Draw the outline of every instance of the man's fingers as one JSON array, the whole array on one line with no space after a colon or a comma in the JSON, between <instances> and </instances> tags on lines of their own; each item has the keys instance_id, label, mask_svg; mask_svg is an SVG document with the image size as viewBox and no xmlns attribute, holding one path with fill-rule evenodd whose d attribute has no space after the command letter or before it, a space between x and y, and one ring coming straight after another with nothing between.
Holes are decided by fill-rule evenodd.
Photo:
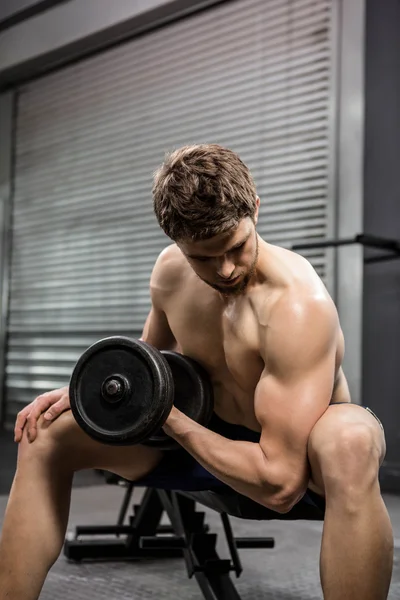
<instances>
[{"instance_id":1,"label":"man's fingers","mask_svg":"<svg viewBox=\"0 0 400 600\"><path fill-rule=\"evenodd\" d=\"M30 414L33 408L37 406L40 403L41 406L45 405L43 409L44 411L50 404L50 400L45 393L44 395L38 397L31 403L19 412L17 416L15 428L19 430L23 428L26 422L27 418Z\"/></svg>"},{"instance_id":2,"label":"man's fingers","mask_svg":"<svg viewBox=\"0 0 400 600\"><path fill-rule=\"evenodd\" d=\"M41 406L45 405L50 406L52 402L54 402L60 395L60 391L58 390L51 390L53 391L46 392L36 398L33 404L37 405L40 404Z\"/></svg>"},{"instance_id":3,"label":"man's fingers","mask_svg":"<svg viewBox=\"0 0 400 600\"><path fill-rule=\"evenodd\" d=\"M23 426L24 428L25 421L23 422L21 422L21 424L17 426L15 426L14 431L14 441L16 442L20 442L22 438Z\"/></svg>"},{"instance_id":4,"label":"man's fingers","mask_svg":"<svg viewBox=\"0 0 400 600\"><path fill-rule=\"evenodd\" d=\"M26 428L27 426L27 434L29 442L34 441L34 440L36 436L36 432L37 430L36 425L38 417L34 414L31 413L28 418Z\"/></svg>"},{"instance_id":5,"label":"man's fingers","mask_svg":"<svg viewBox=\"0 0 400 600\"><path fill-rule=\"evenodd\" d=\"M29 423L31 423L37 420L43 412L47 410L51 405L51 401L47 398L43 398L43 400L32 405L29 415L27 419Z\"/></svg>"},{"instance_id":6,"label":"man's fingers","mask_svg":"<svg viewBox=\"0 0 400 600\"><path fill-rule=\"evenodd\" d=\"M36 437L37 431L37 422L39 418L51 405L51 397L47 396L43 396L41 401L34 404L28 417L27 418L28 440L33 442Z\"/></svg>"},{"instance_id":7,"label":"man's fingers","mask_svg":"<svg viewBox=\"0 0 400 600\"><path fill-rule=\"evenodd\" d=\"M30 407L28 406L19 413L16 420L16 424L14 430L14 438L16 442L20 441L20 440L22 436L22 432L25 425L28 417L30 413L29 412Z\"/></svg>"},{"instance_id":8,"label":"man's fingers","mask_svg":"<svg viewBox=\"0 0 400 600\"><path fill-rule=\"evenodd\" d=\"M24 424L21 429L21 438L22 436L22 430L27 427L28 440L33 441L36 436L36 425L37 421L42 413L51 405L51 399L48 394L43 394L45 395L40 396L32 403L27 407L26 406L27 411L29 410L26 415Z\"/></svg>"},{"instance_id":9,"label":"man's fingers","mask_svg":"<svg viewBox=\"0 0 400 600\"><path fill-rule=\"evenodd\" d=\"M16 436L21 432L26 421L26 416L21 414L18 414L14 430L15 437Z\"/></svg>"},{"instance_id":10,"label":"man's fingers","mask_svg":"<svg viewBox=\"0 0 400 600\"><path fill-rule=\"evenodd\" d=\"M63 388L47 392L39 396L30 404L26 407L18 414L14 430L14 438L17 443L21 441L24 428L26 427L29 441L33 441L36 437L37 431L37 422L42 413L46 413L45 418L50 421L63 412L69 406L68 401L68 393L65 393L68 388Z\"/></svg>"},{"instance_id":11,"label":"man's fingers","mask_svg":"<svg viewBox=\"0 0 400 600\"><path fill-rule=\"evenodd\" d=\"M57 417L68 408L69 408L68 397L69 396L63 396L60 400L51 406L46 412L44 416L45 419L49 421L53 420Z\"/></svg>"},{"instance_id":12,"label":"man's fingers","mask_svg":"<svg viewBox=\"0 0 400 600\"><path fill-rule=\"evenodd\" d=\"M25 428L27 423L30 416L31 405L29 405L19 414L16 425L14 431L14 438L15 442L20 442L22 438L24 428Z\"/></svg>"}]
</instances>

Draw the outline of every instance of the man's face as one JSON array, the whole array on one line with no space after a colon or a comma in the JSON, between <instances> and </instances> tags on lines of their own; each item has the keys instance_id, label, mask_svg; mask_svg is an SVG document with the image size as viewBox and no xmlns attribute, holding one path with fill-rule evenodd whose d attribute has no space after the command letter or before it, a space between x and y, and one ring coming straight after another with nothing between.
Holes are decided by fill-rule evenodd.
<instances>
[{"instance_id":1,"label":"man's face","mask_svg":"<svg viewBox=\"0 0 400 600\"><path fill-rule=\"evenodd\" d=\"M186 257L191 266L200 279L225 296L235 296L241 294L246 288L255 271L258 255L258 239L254 222L248 217L241 220L238 227L234 230L216 236L207 240L195 241L182 241L177 244Z\"/></svg>"}]
</instances>

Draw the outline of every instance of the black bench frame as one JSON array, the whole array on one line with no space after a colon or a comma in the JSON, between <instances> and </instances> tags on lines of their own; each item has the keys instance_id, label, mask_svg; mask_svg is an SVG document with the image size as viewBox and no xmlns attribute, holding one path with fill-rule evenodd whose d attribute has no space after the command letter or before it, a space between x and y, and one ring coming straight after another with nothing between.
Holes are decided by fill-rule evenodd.
<instances>
[{"instance_id":1,"label":"black bench frame","mask_svg":"<svg viewBox=\"0 0 400 600\"><path fill-rule=\"evenodd\" d=\"M108 476L108 483L119 484L127 487L116 525L100 526L76 526L74 539L66 539L64 546L64 554L69 560L77 562L85 560L131 560L135 561L151 558L166 558L183 557L189 578L195 578L206 600L241 600L230 575L233 571L238 578L243 572L238 550L242 548L273 548L275 544L274 538L265 537L253 538L234 537L228 514L220 513L222 523L230 555L228 559L221 559L216 550L217 534L209 532L209 527L205 522L205 513L196 511L196 502L189 493L156 489L146 489L140 505L133 505L133 513L129 518L129 525L124 524L135 485L116 476ZM160 521L165 513L168 517L170 525L161 525ZM83 539L86 537L103 536L103 539Z\"/></svg>"}]
</instances>

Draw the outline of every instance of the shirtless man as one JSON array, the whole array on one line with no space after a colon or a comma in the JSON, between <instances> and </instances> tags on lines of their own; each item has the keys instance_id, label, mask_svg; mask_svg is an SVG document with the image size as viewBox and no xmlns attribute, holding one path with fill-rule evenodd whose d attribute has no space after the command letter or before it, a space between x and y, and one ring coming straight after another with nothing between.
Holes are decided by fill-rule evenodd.
<instances>
[{"instance_id":1,"label":"shirtless man","mask_svg":"<svg viewBox=\"0 0 400 600\"><path fill-rule=\"evenodd\" d=\"M215 396L215 431L195 423L174 407L163 429L183 446L188 458L209 475L210 479L278 513L287 513L303 501L311 489L326 500L326 509L320 560L322 586L325 600L383 600L387 598L393 559L393 537L389 517L380 493L378 472L386 451L383 429L376 417L363 407L351 404L345 376L341 367L344 343L336 309L319 277L305 258L263 241L256 232L259 201L250 172L235 153L216 145L201 145L181 148L168 157L154 178L154 208L161 227L175 243L162 252L155 265L150 282L152 306L141 338L159 349L173 349L197 360L207 369L213 381ZM18 414L15 433L19 447L17 469L6 512L0 547L0 600L34 600L38 597L48 571L61 552L67 527L73 472L88 468L106 469L136 482L161 468L163 455L158 449L143 446L115 447L102 445L88 437L77 425L69 409L68 388L43 394ZM227 430L248 432L241 440L218 434L218 421Z\"/></svg>"}]
</instances>

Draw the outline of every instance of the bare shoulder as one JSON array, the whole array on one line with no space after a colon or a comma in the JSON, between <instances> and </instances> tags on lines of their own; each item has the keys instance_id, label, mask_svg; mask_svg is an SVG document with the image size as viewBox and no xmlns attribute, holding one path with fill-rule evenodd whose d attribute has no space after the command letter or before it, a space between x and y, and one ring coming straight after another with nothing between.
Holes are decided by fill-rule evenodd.
<instances>
[{"instance_id":1,"label":"bare shoulder","mask_svg":"<svg viewBox=\"0 0 400 600\"><path fill-rule=\"evenodd\" d=\"M304 327L316 332L322 333L326 330L331 330L336 329L339 325L337 310L331 298L325 289L316 285L314 289L311 285L304 286L299 283L295 283L282 291L274 304L271 314L271 322L283 322L285 329L291 329L292 333L300 332Z\"/></svg>"},{"instance_id":2,"label":"bare shoulder","mask_svg":"<svg viewBox=\"0 0 400 600\"><path fill-rule=\"evenodd\" d=\"M163 297L167 296L177 291L182 284L183 278L188 265L186 260L176 244L171 244L162 251L158 257L152 271L150 282L150 288L153 299L158 296L163 295Z\"/></svg>"},{"instance_id":3,"label":"bare shoulder","mask_svg":"<svg viewBox=\"0 0 400 600\"><path fill-rule=\"evenodd\" d=\"M160 253L156 261L153 272L158 273L164 271L169 271L178 270L179 268L185 260L184 256L176 244L172 243L163 249Z\"/></svg>"},{"instance_id":4,"label":"bare shoulder","mask_svg":"<svg viewBox=\"0 0 400 600\"><path fill-rule=\"evenodd\" d=\"M264 350L270 357L274 349L279 350L282 346L297 359L308 352L323 352L324 348L334 348L341 336L340 324L336 307L326 288L310 263L304 257L289 251L280 248L272 251L277 263L277 278L271 302L265 302L264 309L260 304L260 323L264 330Z\"/></svg>"},{"instance_id":5,"label":"bare shoulder","mask_svg":"<svg viewBox=\"0 0 400 600\"><path fill-rule=\"evenodd\" d=\"M337 309L323 282L309 261L304 257L288 250L283 250L286 256L288 268L288 273L287 280L284 285L275 306L275 313L278 318L285 314L289 320L299 324L306 323L317 323L322 324L321 321L329 326L332 324L338 325L338 320Z\"/></svg>"}]
</instances>

